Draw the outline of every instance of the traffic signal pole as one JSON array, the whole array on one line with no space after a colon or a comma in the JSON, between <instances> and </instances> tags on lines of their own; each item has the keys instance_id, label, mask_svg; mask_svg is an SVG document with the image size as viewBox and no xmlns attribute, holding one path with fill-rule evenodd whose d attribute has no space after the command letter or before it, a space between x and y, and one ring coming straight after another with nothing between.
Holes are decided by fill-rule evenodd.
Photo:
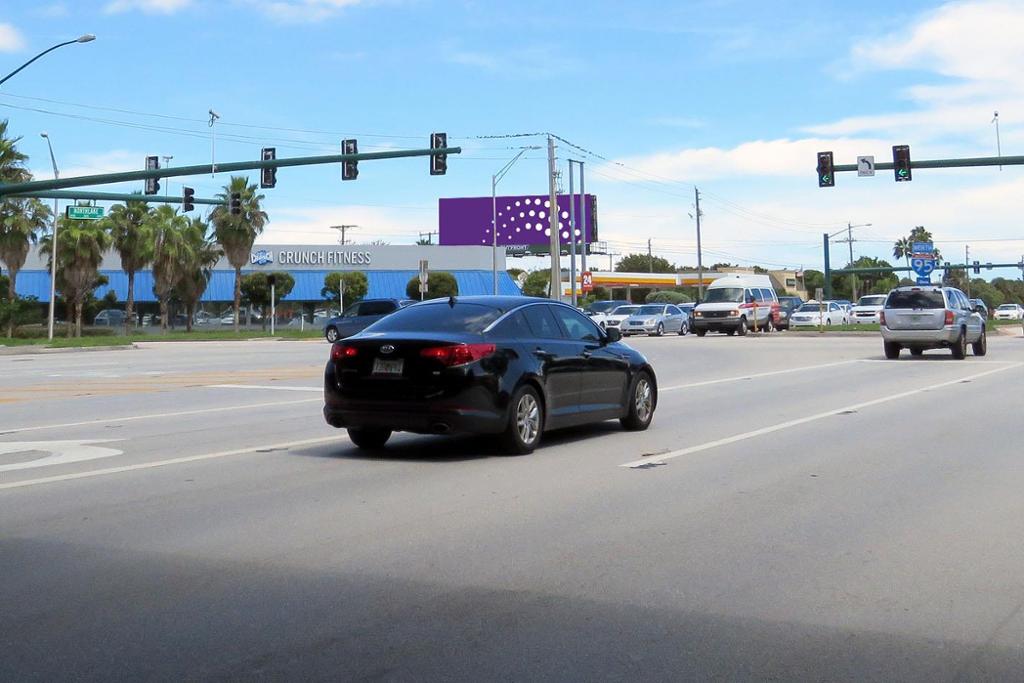
<instances>
[{"instance_id":1,"label":"traffic signal pole","mask_svg":"<svg viewBox=\"0 0 1024 683\"><path fill-rule=\"evenodd\" d=\"M1024 165L1024 156L1009 156L1007 157L987 157L921 160L914 160L910 161L910 168L915 169L953 168L1010 165ZM858 168L857 164L837 164L833 166L834 172L856 172ZM876 162L874 166L875 170L892 170L895 165L891 162Z\"/></svg>"},{"instance_id":2,"label":"traffic signal pole","mask_svg":"<svg viewBox=\"0 0 1024 683\"><path fill-rule=\"evenodd\" d=\"M0 184L0 196L23 194L34 196L43 191L153 179L262 169L350 162L429 156L440 154L458 154L462 151L460 147L448 147L435 149L393 150L378 152L300 157L264 160L195 165L170 168L102 174L6 184Z\"/></svg>"},{"instance_id":3,"label":"traffic signal pole","mask_svg":"<svg viewBox=\"0 0 1024 683\"><path fill-rule=\"evenodd\" d=\"M29 197L76 200L121 201L142 201L158 203L183 203L183 196L168 196L148 195L136 193L112 193L85 191L50 190L21 193L16 193L9 196L18 197ZM224 200L212 198L198 198L194 197L190 200L193 204L216 205L224 205Z\"/></svg>"}]
</instances>

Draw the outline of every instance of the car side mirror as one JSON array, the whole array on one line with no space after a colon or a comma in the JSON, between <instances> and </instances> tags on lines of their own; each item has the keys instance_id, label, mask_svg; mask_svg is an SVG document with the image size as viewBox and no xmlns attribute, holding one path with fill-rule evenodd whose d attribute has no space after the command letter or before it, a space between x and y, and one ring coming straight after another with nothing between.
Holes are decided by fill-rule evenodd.
<instances>
[{"instance_id":1,"label":"car side mirror","mask_svg":"<svg viewBox=\"0 0 1024 683\"><path fill-rule=\"evenodd\" d=\"M620 329L614 328L610 328L605 330L605 338L606 343L614 343L620 341L622 337Z\"/></svg>"}]
</instances>

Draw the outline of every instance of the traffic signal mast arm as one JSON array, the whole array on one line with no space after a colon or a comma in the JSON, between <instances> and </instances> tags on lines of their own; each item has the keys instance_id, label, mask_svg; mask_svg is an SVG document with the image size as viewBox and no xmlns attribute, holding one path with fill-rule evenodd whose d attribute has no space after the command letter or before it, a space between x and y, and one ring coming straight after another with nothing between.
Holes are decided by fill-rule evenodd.
<instances>
[{"instance_id":1,"label":"traffic signal mast arm","mask_svg":"<svg viewBox=\"0 0 1024 683\"><path fill-rule=\"evenodd\" d=\"M951 159L917 160L912 160L909 165L913 169L948 168L1009 165L1024 165L1024 156L1004 156L1002 157L986 157ZM857 164L836 164L832 167L834 172L856 172L858 168ZM876 162L874 166L876 170L892 170L895 165L891 162Z\"/></svg>"},{"instance_id":2,"label":"traffic signal mast arm","mask_svg":"<svg viewBox=\"0 0 1024 683\"><path fill-rule=\"evenodd\" d=\"M265 168L342 163L346 161L363 161L430 156L440 154L458 154L462 151L460 147L447 147L439 149L394 150L347 155L343 154L305 157L285 158L265 161L261 160L198 165L73 177L8 184L0 184L0 196L23 194L30 196L40 196L40 192L60 189L153 179L261 169ZM135 198L157 201L151 196L143 195ZM196 198L195 203L206 203Z\"/></svg>"},{"instance_id":3,"label":"traffic signal mast arm","mask_svg":"<svg viewBox=\"0 0 1024 683\"><path fill-rule=\"evenodd\" d=\"M157 203L183 203L183 196L168 196L148 195L136 193L113 193L85 191L44 190L10 194L14 197L32 197L48 199L88 200L111 201L143 201ZM192 197L191 202L195 204L212 205L225 205L225 200L213 198L200 198Z\"/></svg>"}]
</instances>

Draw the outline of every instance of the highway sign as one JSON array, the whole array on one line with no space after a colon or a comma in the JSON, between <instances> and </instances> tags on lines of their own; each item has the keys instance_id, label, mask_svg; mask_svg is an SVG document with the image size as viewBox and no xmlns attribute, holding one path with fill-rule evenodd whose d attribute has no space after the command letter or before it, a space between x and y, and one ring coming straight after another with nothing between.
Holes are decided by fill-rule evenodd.
<instances>
[{"instance_id":1,"label":"highway sign","mask_svg":"<svg viewBox=\"0 0 1024 683\"><path fill-rule=\"evenodd\" d=\"M867 155L869 156L858 156L857 158L858 176L863 177L875 176L875 165L874 156Z\"/></svg>"},{"instance_id":2,"label":"highway sign","mask_svg":"<svg viewBox=\"0 0 1024 683\"><path fill-rule=\"evenodd\" d=\"M103 218L104 214L104 208L97 206L69 206L66 207L66 216L68 219L85 220L97 220Z\"/></svg>"},{"instance_id":3,"label":"highway sign","mask_svg":"<svg viewBox=\"0 0 1024 683\"><path fill-rule=\"evenodd\" d=\"M934 245L930 242L912 242L912 253L921 255L934 253Z\"/></svg>"}]
</instances>

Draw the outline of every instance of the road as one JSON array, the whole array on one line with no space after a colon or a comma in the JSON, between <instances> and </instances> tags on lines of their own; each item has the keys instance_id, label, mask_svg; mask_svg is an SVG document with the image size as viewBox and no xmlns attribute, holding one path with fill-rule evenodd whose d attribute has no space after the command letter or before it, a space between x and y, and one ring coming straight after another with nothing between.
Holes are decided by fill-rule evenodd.
<instances>
[{"instance_id":1,"label":"road","mask_svg":"<svg viewBox=\"0 0 1024 683\"><path fill-rule=\"evenodd\" d=\"M320 418L319 378L328 346L309 342L143 344L139 349L0 358L0 680L278 679L327 680L1019 680L1024 674L1024 475L1019 429L1024 339L991 337L989 356L953 362L947 352L883 362L879 339L776 336L672 338L630 340L653 361L662 393L651 429L625 434L615 422L553 434L533 456L502 457L487 439L397 435L384 455L365 456Z\"/></svg>"}]
</instances>

